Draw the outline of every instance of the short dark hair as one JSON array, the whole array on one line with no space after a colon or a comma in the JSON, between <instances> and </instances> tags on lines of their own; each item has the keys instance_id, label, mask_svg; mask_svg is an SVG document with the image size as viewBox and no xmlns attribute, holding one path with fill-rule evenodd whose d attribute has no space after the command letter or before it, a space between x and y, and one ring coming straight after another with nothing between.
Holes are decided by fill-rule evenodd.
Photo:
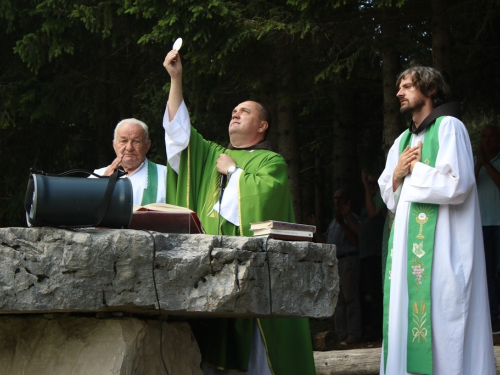
<instances>
[{"instance_id":1,"label":"short dark hair","mask_svg":"<svg viewBox=\"0 0 500 375\"><path fill-rule=\"evenodd\" d=\"M264 105L259 102L255 101L256 102L259 108L260 120L265 121L268 123L268 127L264 135L264 139L266 139L267 135L268 134L271 127L271 119L272 121L271 115L269 111Z\"/></svg>"},{"instance_id":2,"label":"short dark hair","mask_svg":"<svg viewBox=\"0 0 500 375\"><path fill-rule=\"evenodd\" d=\"M419 66L413 66L404 71L397 77L396 88L398 91L401 82L406 76L411 76L413 85L417 87L425 96L430 96L434 107L436 107L447 102L449 94L449 88L439 71L431 67Z\"/></svg>"}]
</instances>

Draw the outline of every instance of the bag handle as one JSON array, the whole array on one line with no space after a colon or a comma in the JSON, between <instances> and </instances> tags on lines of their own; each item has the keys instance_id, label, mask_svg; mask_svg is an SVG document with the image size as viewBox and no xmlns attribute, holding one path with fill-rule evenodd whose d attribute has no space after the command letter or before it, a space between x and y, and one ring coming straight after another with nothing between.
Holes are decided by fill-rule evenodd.
<instances>
[{"instance_id":1,"label":"bag handle","mask_svg":"<svg viewBox=\"0 0 500 375\"><path fill-rule=\"evenodd\" d=\"M111 201L112 194L121 171L116 169L110 177L107 186L105 193L98 210L97 215L97 220L95 226L99 226L103 219L107 211L109 205Z\"/></svg>"},{"instance_id":2,"label":"bag handle","mask_svg":"<svg viewBox=\"0 0 500 375\"><path fill-rule=\"evenodd\" d=\"M95 173L88 170L82 169L72 169L62 173L58 174L47 173L33 168L30 168L30 175L33 174L37 174L54 177L60 177L75 173L85 173L89 175L91 175L97 178L109 178L112 176L103 176ZM117 177L121 177L127 174L124 170L119 168L114 171L118 171L119 176Z\"/></svg>"}]
</instances>

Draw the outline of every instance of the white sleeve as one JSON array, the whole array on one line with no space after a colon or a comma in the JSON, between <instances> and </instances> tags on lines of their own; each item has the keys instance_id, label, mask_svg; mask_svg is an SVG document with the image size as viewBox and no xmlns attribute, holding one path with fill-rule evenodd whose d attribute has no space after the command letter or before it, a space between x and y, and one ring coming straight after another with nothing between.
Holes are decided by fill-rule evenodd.
<instances>
[{"instance_id":1,"label":"white sleeve","mask_svg":"<svg viewBox=\"0 0 500 375\"><path fill-rule=\"evenodd\" d=\"M239 219L239 178L243 171L242 169L238 168L232 175L226 188L224 192L221 204L222 209L223 210L219 211L219 203L218 201L214 204L213 209L218 212L222 217L236 226L240 226Z\"/></svg>"},{"instance_id":2,"label":"white sleeve","mask_svg":"<svg viewBox=\"0 0 500 375\"><path fill-rule=\"evenodd\" d=\"M159 203L166 203L166 167L162 165L156 163L158 175L158 180L157 195L156 202Z\"/></svg>"},{"instance_id":3,"label":"white sleeve","mask_svg":"<svg viewBox=\"0 0 500 375\"><path fill-rule=\"evenodd\" d=\"M387 207L391 212L395 213L401 191L401 185L394 193L393 188L393 173L399 159L399 147L401 136L399 136L395 141L388 154L385 168L380 177L378 181L380 187L381 193L382 198Z\"/></svg>"},{"instance_id":4,"label":"white sleeve","mask_svg":"<svg viewBox=\"0 0 500 375\"><path fill-rule=\"evenodd\" d=\"M416 163L412 173L408 175L405 181L405 200L412 202L443 204L460 204L464 202L475 184L474 166L470 141L466 128L461 121L452 117L447 117L442 120L439 131L439 149L436 161L435 167L431 167L422 162Z\"/></svg>"},{"instance_id":5,"label":"white sleeve","mask_svg":"<svg viewBox=\"0 0 500 375\"><path fill-rule=\"evenodd\" d=\"M106 169L110 166L94 170L93 172L97 174L102 176L106 170ZM89 175L88 178L97 178L97 177L93 175Z\"/></svg>"},{"instance_id":6,"label":"white sleeve","mask_svg":"<svg viewBox=\"0 0 500 375\"><path fill-rule=\"evenodd\" d=\"M167 159L168 163L175 172L178 174L180 162L180 154L189 144L191 125L188 111L184 101L183 100L173 120L169 122L168 103L164 113L163 124L165 131L165 139Z\"/></svg>"}]
</instances>

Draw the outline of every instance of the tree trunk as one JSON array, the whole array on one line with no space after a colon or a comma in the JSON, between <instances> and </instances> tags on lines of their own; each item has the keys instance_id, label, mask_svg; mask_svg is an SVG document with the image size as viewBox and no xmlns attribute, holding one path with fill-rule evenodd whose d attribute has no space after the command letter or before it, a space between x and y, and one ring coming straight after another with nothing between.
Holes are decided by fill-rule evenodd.
<instances>
[{"instance_id":1,"label":"tree trunk","mask_svg":"<svg viewBox=\"0 0 500 375\"><path fill-rule=\"evenodd\" d=\"M356 191L356 188L359 183L359 172L357 156L357 138L356 125L354 119L355 108L353 104L352 94L347 84L342 83L337 86L337 90L333 94L333 105L336 117L333 124L333 152L334 156L333 173L333 186L335 190L341 187L347 189L352 193Z\"/></svg>"},{"instance_id":2,"label":"tree trunk","mask_svg":"<svg viewBox=\"0 0 500 375\"><path fill-rule=\"evenodd\" d=\"M450 31L449 8L448 0L432 0L432 19L431 23L432 33L432 52L433 66L441 72L446 82L451 85L453 77L452 73L451 52L451 38Z\"/></svg>"},{"instance_id":3,"label":"tree trunk","mask_svg":"<svg viewBox=\"0 0 500 375\"><path fill-rule=\"evenodd\" d=\"M402 131L401 120L399 113L400 105L395 93L397 93L396 84L397 77L401 70L399 56L392 39L396 35L398 35L398 23L393 21L388 20L396 11L391 8L385 8L383 12L381 26L382 33L380 41L382 61L383 98L384 131L382 148L386 156L391 146Z\"/></svg>"},{"instance_id":4,"label":"tree trunk","mask_svg":"<svg viewBox=\"0 0 500 375\"><path fill-rule=\"evenodd\" d=\"M96 144L97 148L96 152L97 156L97 164L94 168L100 168L109 165L113 160L111 152L112 150L112 139L113 141L112 127L109 121L110 104L109 103L109 85L107 84L110 74L108 65L105 57L107 52L107 46L104 42L103 45L100 49L97 54L100 67L100 75L96 88L95 105L98 110L89 117L93 123L92 125L96 128L97 140Z\"/></svg>"},{"instance_id":5,"label":"tree trunk","mask_svg":"<svg viewBox=\"0 0 500 375\"><path fill-rule=\"evenodd\" d=\"M288 166L288 173L290 188L296 220L298 222L302 222L302 214L300 188L300 153L298 148L297 133L297 115L294 110L296 107L292 93L297 92L294 88L293 60L289 52L290 47L282 43L283 47L279 49L280 62L279 67L279 82L277 98L277 117L279 140L279 152L284 158Z\"/></svg>"}]
</instances>

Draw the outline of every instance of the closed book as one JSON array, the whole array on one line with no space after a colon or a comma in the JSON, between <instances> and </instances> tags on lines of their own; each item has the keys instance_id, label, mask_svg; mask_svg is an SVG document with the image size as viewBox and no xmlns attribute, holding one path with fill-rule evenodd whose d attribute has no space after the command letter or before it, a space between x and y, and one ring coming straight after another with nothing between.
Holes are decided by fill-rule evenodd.
<instances>
[{"instance_id":1,"label":"closed book","mask_svg":"<svg viewBox=\"0 0 500 375\"><path fill-rule=\"evenodd\" d=\"M305 236L291 235L276 233L267 233L269 234L254 235L255 238L267 238L265 237L276 239L292 241L312 241L313 238L311 233L311 236ZM307 232L300 232L303 233L309 233Z\"/></svg>"},{"instance_id":2,"label":"closed book","mask_svg":"<svg viewBox=\"0 0 500 375\"><path fill-rule=\"evenodd\" d=\"M262 228L264 229L257 229L252 232L254 232L254 236L272 234L282 235L293 236L308 237L312 238L313 236L313 232L309 231L292 230L288 229L287 229Z\"/></svg>"},{"instance_id":3,"label":"closed book","mask_svg":"<svg viewBox=\"0 0 500 375\"><path fill-rule=\"evenodd\" d=\"M194 211L183 207L161 203L154 203L143 206L134 206L134 210L132 214L131 222L128 228L133 229L150 230L165 233L181 233L188 234L205 233L199 219Z\"/></svg>"},{"instance_id":4,"label":"closed book","mask_svg":"<svg viewBox=\"0 0 500 375\"><path fill-rule=\"evenodd\" d=\"M264 221L260 222L250 223L250 231L254 231L258 229L268 228L277 229L283 229L303 231L308 231L314 233L316 232L316 226L312 225L292 223L272 220L267 220L269 221Z\"/></svg>"}]
</instances>

